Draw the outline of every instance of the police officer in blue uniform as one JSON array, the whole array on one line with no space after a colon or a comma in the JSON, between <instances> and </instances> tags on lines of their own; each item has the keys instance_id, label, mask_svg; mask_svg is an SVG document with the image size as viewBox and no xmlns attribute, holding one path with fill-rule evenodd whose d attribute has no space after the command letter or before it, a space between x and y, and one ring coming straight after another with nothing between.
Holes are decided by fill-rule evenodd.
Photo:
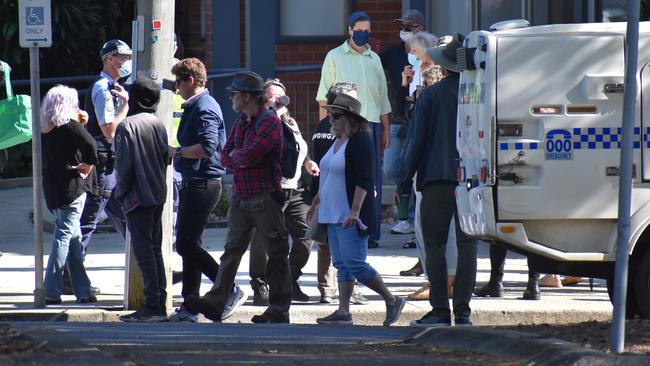
<instances>
[{"instance_id":1,"label":"police officer in blue uniform","mask_svg":"<svg viewBox=\"0 0 650 366\"><path fill-rule=\"evenodd\" d=\"M89 115L89 120L86 127L97 143L98 151L98 162L96 166L97 188L93 194L88 194L81 219L82 243L85 254L92 235L96 228L99 214L103 209L109 217L113 226L124 239L126 231L124 214L121 206L117 200L112 197L112 191L116 184L116 177L113 171L115 160L112 142L118 126L126 117L128 110L128 92L117 82L131 74L131 60L132 50L125 42L115 39L105 43L100 52L103 65L102 71L91 87L90 94L85 99L85 109Z\"/></svg>"}]
</instances>

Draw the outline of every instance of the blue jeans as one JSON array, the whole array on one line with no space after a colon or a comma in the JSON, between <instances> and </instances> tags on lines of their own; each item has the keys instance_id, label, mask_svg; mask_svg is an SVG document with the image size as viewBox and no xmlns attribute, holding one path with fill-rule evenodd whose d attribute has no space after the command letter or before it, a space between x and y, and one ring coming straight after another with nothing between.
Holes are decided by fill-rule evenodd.
<instances>
[{"instance_id":1,"label":"blue jeans","mask_svg":"<svg viewBox=\"0 0 650 366\"><path fill-rule=\"evenodd\" d=\"M382 127L381 123L369 123L369 126L372 132L372 136L375 158L374 170L375 174L375 188L376 192L375 201L376 207L375 224L376 230L370 233L369 240L376 241L380 241L381 231L382 191L382 177L383 155L381 152L381 143L382 145L381 132ZM372 194L372 192L368 192L368 194Z\"/></svg>"},{"instance_id":2,"label":"blue jeans","mask_svg":"<svg viewBox=\"0 0 650 366\"><path fill-rule=\"evenodd\" d=\"M67 260L67 265L71 276L73 291L78 300L87 297L91 295L90 284L83 262L84 262L83 249L81 243L80 217L84 207L84 203L86 199L86 192L68 205L54 210L56 218L56 226L52 248L48 261L45 277L45 297L52 299L60 299L64 287L63 278L63 272Z\"/></svg>"},{"instance_id":3,"label":"blue jeans","mask_svg":"<svg viewBox=\"0 0 650 366\"><path fill-rule=\"evenodd\" d=\"M81 219L82 243L84 256L93 233L95 232L98 221L98 215L103 209L109 217L113 226L120 234L124 241L126 237L126 222L121 204L111 195L110 197L98 196L92 193L88 193ZM108 193L114 189L116 185L116 175L113 171L109 173L97 170L97 175L98 187Z\"/></svg>"},{"instance_id":4,"label":"blue jeans","mask_svg":"<svg viewBox=\"0 0 650 366\"><path fill-rule=\"evenodd\" d=\"M400 183L401 179L401 164L402 142L398 137L398 132L401 128L400 124L390 124L391 143L384 152L383 163L383 172L389 183L395 185Z\"/></svg>"},{"instance_id":5,"label":"blue jeans","mask_svg":"<svg viewBox=\"0 0 650 366\"><path fill-rule=\"evenodd\" d=\"M342 228L342 224L327 224L328 238L332 258L332 262L337 271L337 278L339 282L346 281L354 281L355 278L364 284L377 275L377 271L366 262L368 236L360 236L357 227Z\"/></svg>"}]
</instances>

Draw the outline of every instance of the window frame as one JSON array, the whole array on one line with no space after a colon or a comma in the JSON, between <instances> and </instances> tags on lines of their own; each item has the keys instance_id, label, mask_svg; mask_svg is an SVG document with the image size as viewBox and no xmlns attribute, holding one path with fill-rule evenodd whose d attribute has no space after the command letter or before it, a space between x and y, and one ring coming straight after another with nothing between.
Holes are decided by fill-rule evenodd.
<instances>
[{"instance_id":1,"label":"window frame","mask_svg":"<svg viewBox=\"0 0 650 366\"><path fill-rule=\"evenodd\" d=\"M276 5L276 17L277 21L276 32L276 38L278 43L293 43L316 42L337 42L348 38L347 31L347 26L341 34L337 35L311 36L300 36L282 35L282 0L277 0ZM354 6L355 0L342 0L345 2L344 7L346 11L344 15L344 19L347 19L354 10Z\"/></svg>"}]
</instances>

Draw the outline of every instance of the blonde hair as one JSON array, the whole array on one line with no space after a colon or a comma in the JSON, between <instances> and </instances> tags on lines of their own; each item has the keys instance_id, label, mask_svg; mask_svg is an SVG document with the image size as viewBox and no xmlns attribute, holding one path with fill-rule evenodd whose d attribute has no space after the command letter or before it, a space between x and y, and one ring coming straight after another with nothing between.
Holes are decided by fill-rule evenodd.
<instances>
[{"instance_id":1,"label":"blonde hair","mask_svg":"<svg viewBox=\"0 0 650 366\"><path fill-rule=\"evenodd\" d=\"M41 124L41 131L46 133L57 127L67 124L76 112L79 104L77 90L68 86L60 85L56 85L48 91L44 98L42 103L40 120Z\"/></svg>"}]
</instances>

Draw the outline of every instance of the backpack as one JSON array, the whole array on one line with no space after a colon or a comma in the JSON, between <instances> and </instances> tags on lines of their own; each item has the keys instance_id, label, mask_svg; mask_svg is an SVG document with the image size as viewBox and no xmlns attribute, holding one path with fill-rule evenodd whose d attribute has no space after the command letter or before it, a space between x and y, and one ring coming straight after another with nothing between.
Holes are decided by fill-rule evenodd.
<instances>
[{"instance_id":1,"label":"backpack","mask_svg":"<svg viewBox=\"0 0 650 366\"><path fill-rule=\"evenodd\" d=\"M300 147L295 138L293 130L288 125L281 121L281 123L283 130L283 150L282 159L280 162L282 169L282 175L284 178L291 179L295 177L297 169L297 165L300 151ZM271 108L267 109L256 119L255 123L256 129L262 121L270 114L275 113Z\"/></svg>"}]
</instances>

